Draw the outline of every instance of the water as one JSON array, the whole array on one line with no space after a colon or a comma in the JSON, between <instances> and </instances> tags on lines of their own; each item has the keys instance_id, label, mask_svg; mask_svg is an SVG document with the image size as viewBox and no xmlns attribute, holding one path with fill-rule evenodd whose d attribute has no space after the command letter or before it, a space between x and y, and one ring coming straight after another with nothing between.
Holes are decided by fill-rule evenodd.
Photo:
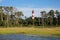
<instances>
[{"instance_id":1,"label":"water","mask_svg":"<svg viewBox=\"0 0 60 40\"><path fill-rule=\"evenodd\" d=\"M30 37L30 35L18 34L11 34L7 35L0 35L0 40L60 40L60 38L54 37L48 37L36 36L31 35Z\"/></svg>"}]
</instances>

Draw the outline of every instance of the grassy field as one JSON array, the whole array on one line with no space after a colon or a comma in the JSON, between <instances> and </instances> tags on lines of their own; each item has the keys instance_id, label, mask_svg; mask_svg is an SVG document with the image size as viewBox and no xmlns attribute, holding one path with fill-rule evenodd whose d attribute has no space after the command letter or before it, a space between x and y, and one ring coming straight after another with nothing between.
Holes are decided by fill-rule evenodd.
<instances>
[{"instance_id":1,"label":"grassy field","mask_svg":"<svg viewBox=\"0 0 60 40\"><path fill-rule=\"evenodd\" d=\"M13 28L0 28L0 34L28 34L41 35L56 35L60 36L60 27L52 28L36 28L30 27L32 28L24 27L15 27Z\"/></svg>"}]
</instances>

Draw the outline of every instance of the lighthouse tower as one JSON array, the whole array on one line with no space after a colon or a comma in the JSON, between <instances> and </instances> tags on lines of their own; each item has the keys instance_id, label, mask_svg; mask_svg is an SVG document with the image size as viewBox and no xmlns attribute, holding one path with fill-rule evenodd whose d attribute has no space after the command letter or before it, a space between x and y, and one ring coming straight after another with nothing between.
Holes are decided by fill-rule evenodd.
<instances>
[{"instance_id":1,"label":"lighthouse tower","mask_svg":"<svg viewBox=\"0 0 60 40\"><path fill-rule=\"evenodd\" d=\"M34 10L32 10L32 18L34 21Z\"/></svg>"}]
</instances>

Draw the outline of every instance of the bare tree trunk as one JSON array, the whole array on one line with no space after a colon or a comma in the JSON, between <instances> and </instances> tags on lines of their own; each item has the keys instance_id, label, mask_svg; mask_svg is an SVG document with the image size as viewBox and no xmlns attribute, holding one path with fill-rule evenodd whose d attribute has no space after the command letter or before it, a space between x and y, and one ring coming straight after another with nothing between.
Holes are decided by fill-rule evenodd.
<instances>
[{"instance_id":1,"label":"bare tree trunk","mask_svg":"<svg viewBox=\"0 0 60 40\"><path fill-rule=\"evenodd\" d=\"M58 18L56 18L56 27L58 24Z\"/></svg>"},{"instance_id":2,"label":"bare tree trunk","mask_svg":"<svg viewBox=\"0 0 60 40\"><path fill-rule=\"evenodd\" d=\"M10 20L8 13L7 15L7 21L6 19L7 28L9 25L9 18Z\"/></svg>"},{"instance_id":3,"label":"bare tree trunk","mask_svg":"<svg viewBox=\"0 0 60 40\"><path fill-rule=\"evenodd\" d=\"M42 23L44 29L44 18L42 18Z\"/></svg>"},{"instance_id":4,"label":"bare tree trunk","mask_svg":"<svg viewBox=\"0 0 60 40\"><path fill-rule=\"evenodd\" d=\"M1 21L3 21L3 14L1 12Z\"/></svg>"},{"instance_id":5,"label":"bare tree trunk","mask_svg":"<svg viewBox=\"0 0 60 40\"><path fill-rule=\"evenodd\" d=\"M53 26L53 18L50 18L50 25Z\"/></svg>"},{"instance_id":6,"label":"bare tree trunk","mask_svg":"<svg viewBox=\"0 0 60 40\"><path fill-rule=\"evenodd\" d=\"M18 16L19 15L15 14L16 18L15 24L16 24L17 27L18 25L18 19L19 21Z\"/></svg>"},{"instance_id":7,"label":"bare tree trunk","mask_svg":"<svg viewBox=\"0 0 60 40\"><path fill-rule=\"evenodd\" d=\"M8 13L7 16L7 27L9 25L8 20Z\"/></svg>"},{"instance_id":8,"label":"bare tree trunk","mask_svg":"<svg viewBox=\"0 0 60 40\"><path fill-rule=\"evenodd\" d=\"M39 19L39 26L40 24L40 17Z\"/></svg>"}]
</instances>

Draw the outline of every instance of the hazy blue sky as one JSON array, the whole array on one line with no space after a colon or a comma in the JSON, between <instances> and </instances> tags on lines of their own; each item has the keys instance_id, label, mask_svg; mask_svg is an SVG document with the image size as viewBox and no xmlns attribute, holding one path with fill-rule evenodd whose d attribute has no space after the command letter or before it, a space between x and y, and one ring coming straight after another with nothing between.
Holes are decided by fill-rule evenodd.
<instances>
[{"instance_id":1,"label":"hazy blue sky","mask_svg":"<svg viewBox=\"0 0 60 40\"><path fill-rule=\"evenodd\" d=\"M24 15L27 16L31 16L31 11L34 10L35 12L35 16L38 16L41 10L42 12L42 10L49 11L51 9L56 10L56 9L60 11L60 0L0 0L0 6L12 6L18 8L18 10L23 11Z\"/></svg>"}]
</instances>

